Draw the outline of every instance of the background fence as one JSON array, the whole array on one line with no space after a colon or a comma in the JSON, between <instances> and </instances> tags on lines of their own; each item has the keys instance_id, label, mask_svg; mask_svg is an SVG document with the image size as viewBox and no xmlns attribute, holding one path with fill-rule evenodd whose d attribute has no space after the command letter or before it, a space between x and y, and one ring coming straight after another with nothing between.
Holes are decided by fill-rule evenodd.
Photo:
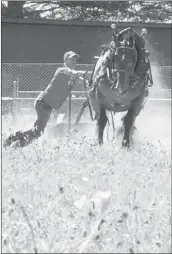
<instances>
[{"instance_id":1,"label":"background fence","mask_svg":"<svg viewBox=\"0 0 172 254\"><path fill-rule=\"evenodd\" d=\"M2 67L2 114L7 114L10 112L18 111L20 109L33 109L34 100L38 95L41 91L45 89L51 80L55 72L58 67L63 66L60 63L56 64L4 64L3 62ZM172 66L152 66L152 70L154 85L150 92L150 97L153 99L171 99L171 80ZM76 117L80 109L83 102L84 94L84 87L76 83L73 89L72 96L72 117ZM79 70L91 71L93 69L93 65L79 64L76 69ZM61 112L66 114L68 111L68 101L66 101L59 111L55 113Z\"/></svg>"}]
</instances>

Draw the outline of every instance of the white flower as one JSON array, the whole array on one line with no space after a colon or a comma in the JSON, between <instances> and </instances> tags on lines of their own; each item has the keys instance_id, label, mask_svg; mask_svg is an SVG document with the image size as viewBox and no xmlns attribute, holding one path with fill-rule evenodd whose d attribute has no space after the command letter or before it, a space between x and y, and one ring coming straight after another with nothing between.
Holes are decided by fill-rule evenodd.
<instances>
[{"instance_id":1,"label":"white flower","mask_svg":"<svg viewBox=\"0 0 172 254\"><path fill-rule=\"evenodd\" d=\"M93 196L91 200L92 202L92 207L93 205L92 209L94 210L93 213L94 213L94 211L98 213L100 215L105 212L106 209L107 211L108 205L109 207L111 194L110 192L97 191L99 192L96 192Z\"/></svg>"},{"instance_id":2,"label":"white flower","mask_svg":"<svg viewBox=\"0 0 172 254\"><path fill-rule=\"evenodd\" d=\"M82 196L79 200L75 201L74 205L79 209L81 209L87 204L88 200L86 196Z\"/></svg>"}]
</instances>

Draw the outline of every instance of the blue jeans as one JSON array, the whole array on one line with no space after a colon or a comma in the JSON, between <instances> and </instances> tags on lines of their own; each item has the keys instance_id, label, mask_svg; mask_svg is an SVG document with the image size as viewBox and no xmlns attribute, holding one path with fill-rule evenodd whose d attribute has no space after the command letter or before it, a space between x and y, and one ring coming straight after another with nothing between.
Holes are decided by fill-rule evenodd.
<instances>
[{"instance_id":1,"label":"blue jeans","mask_svg":"<svg viewBox=\"0 0 172 254\"><path fill-rule=\"evenodd\" d=\"M37 118L34 124L34 128L36 129L39 134L43 133L46 126L50 117L52 110L53 109L42 100L36 100L34 106L37 114Z\"/></svg>"}]
</instances>

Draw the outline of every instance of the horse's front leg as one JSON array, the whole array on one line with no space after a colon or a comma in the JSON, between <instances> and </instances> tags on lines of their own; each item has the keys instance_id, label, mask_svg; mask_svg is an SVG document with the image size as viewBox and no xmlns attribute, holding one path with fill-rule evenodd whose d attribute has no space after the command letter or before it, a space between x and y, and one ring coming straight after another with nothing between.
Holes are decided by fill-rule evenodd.
<instances>
[{"instance_id":1,"label":"horse's front leg","mask_svg":"<svg viewBox=\"0 0 172 254\"><path fill-rule=\"evenodd\" d=\"M103 143L103 135L105 127L107 123L108 118L107 117L106 113L105 108L101 108L100 111L99 117L97 121L98 138L99 144L102 145Z\"/></svg>"},{"instance_id":2,"label":"horse's front leg","mask_svg":"<svg viewBox=\"0 0 172 254\"><path fill-rule=\"evenodd\" d=\"M124 128L124 135L122 143L123 148L124 147L129 147L130 145L130 131L134 121L133 122L134 118L134 111L132 107L130 108L129 109L126 115L123 120Z\"/></svg>"},{"instance_id":3,"label":"horse's front leg","mask_svg":"<svg viewBox=\"0 0 172 254\"><path fill-rule=\"evenodd\" d=\"M143 108L143 105L145 100L145 96L143 95L139 97L132 101L131 105L126 115L123 120L124 128L124 137L122 142L122 146L125 147L129 147L130 145L130 132L132 127L134 127L135 120L136 118L140 113Z\"/></svg>"}]
</instances>

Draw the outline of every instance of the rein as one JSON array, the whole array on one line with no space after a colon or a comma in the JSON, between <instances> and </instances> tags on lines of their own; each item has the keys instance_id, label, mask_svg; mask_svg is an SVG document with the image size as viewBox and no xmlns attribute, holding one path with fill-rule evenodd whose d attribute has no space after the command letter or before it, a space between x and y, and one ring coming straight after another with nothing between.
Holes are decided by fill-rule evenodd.
<instances>
[{"instance_id":1,"label":"rein","mask_svg":"<svg viewBox=\"0 0 172 254\"><path fill-rule=\"evenodd\" d=\"M92 121L94 121L93 114L89 99L87 92L86 83L86 75L87 71L84 75L84 89L86 97L87 98L86 102L84 102L83 106L86 107L88 105L90 116Z\"/></svg>"}]
</instances>

